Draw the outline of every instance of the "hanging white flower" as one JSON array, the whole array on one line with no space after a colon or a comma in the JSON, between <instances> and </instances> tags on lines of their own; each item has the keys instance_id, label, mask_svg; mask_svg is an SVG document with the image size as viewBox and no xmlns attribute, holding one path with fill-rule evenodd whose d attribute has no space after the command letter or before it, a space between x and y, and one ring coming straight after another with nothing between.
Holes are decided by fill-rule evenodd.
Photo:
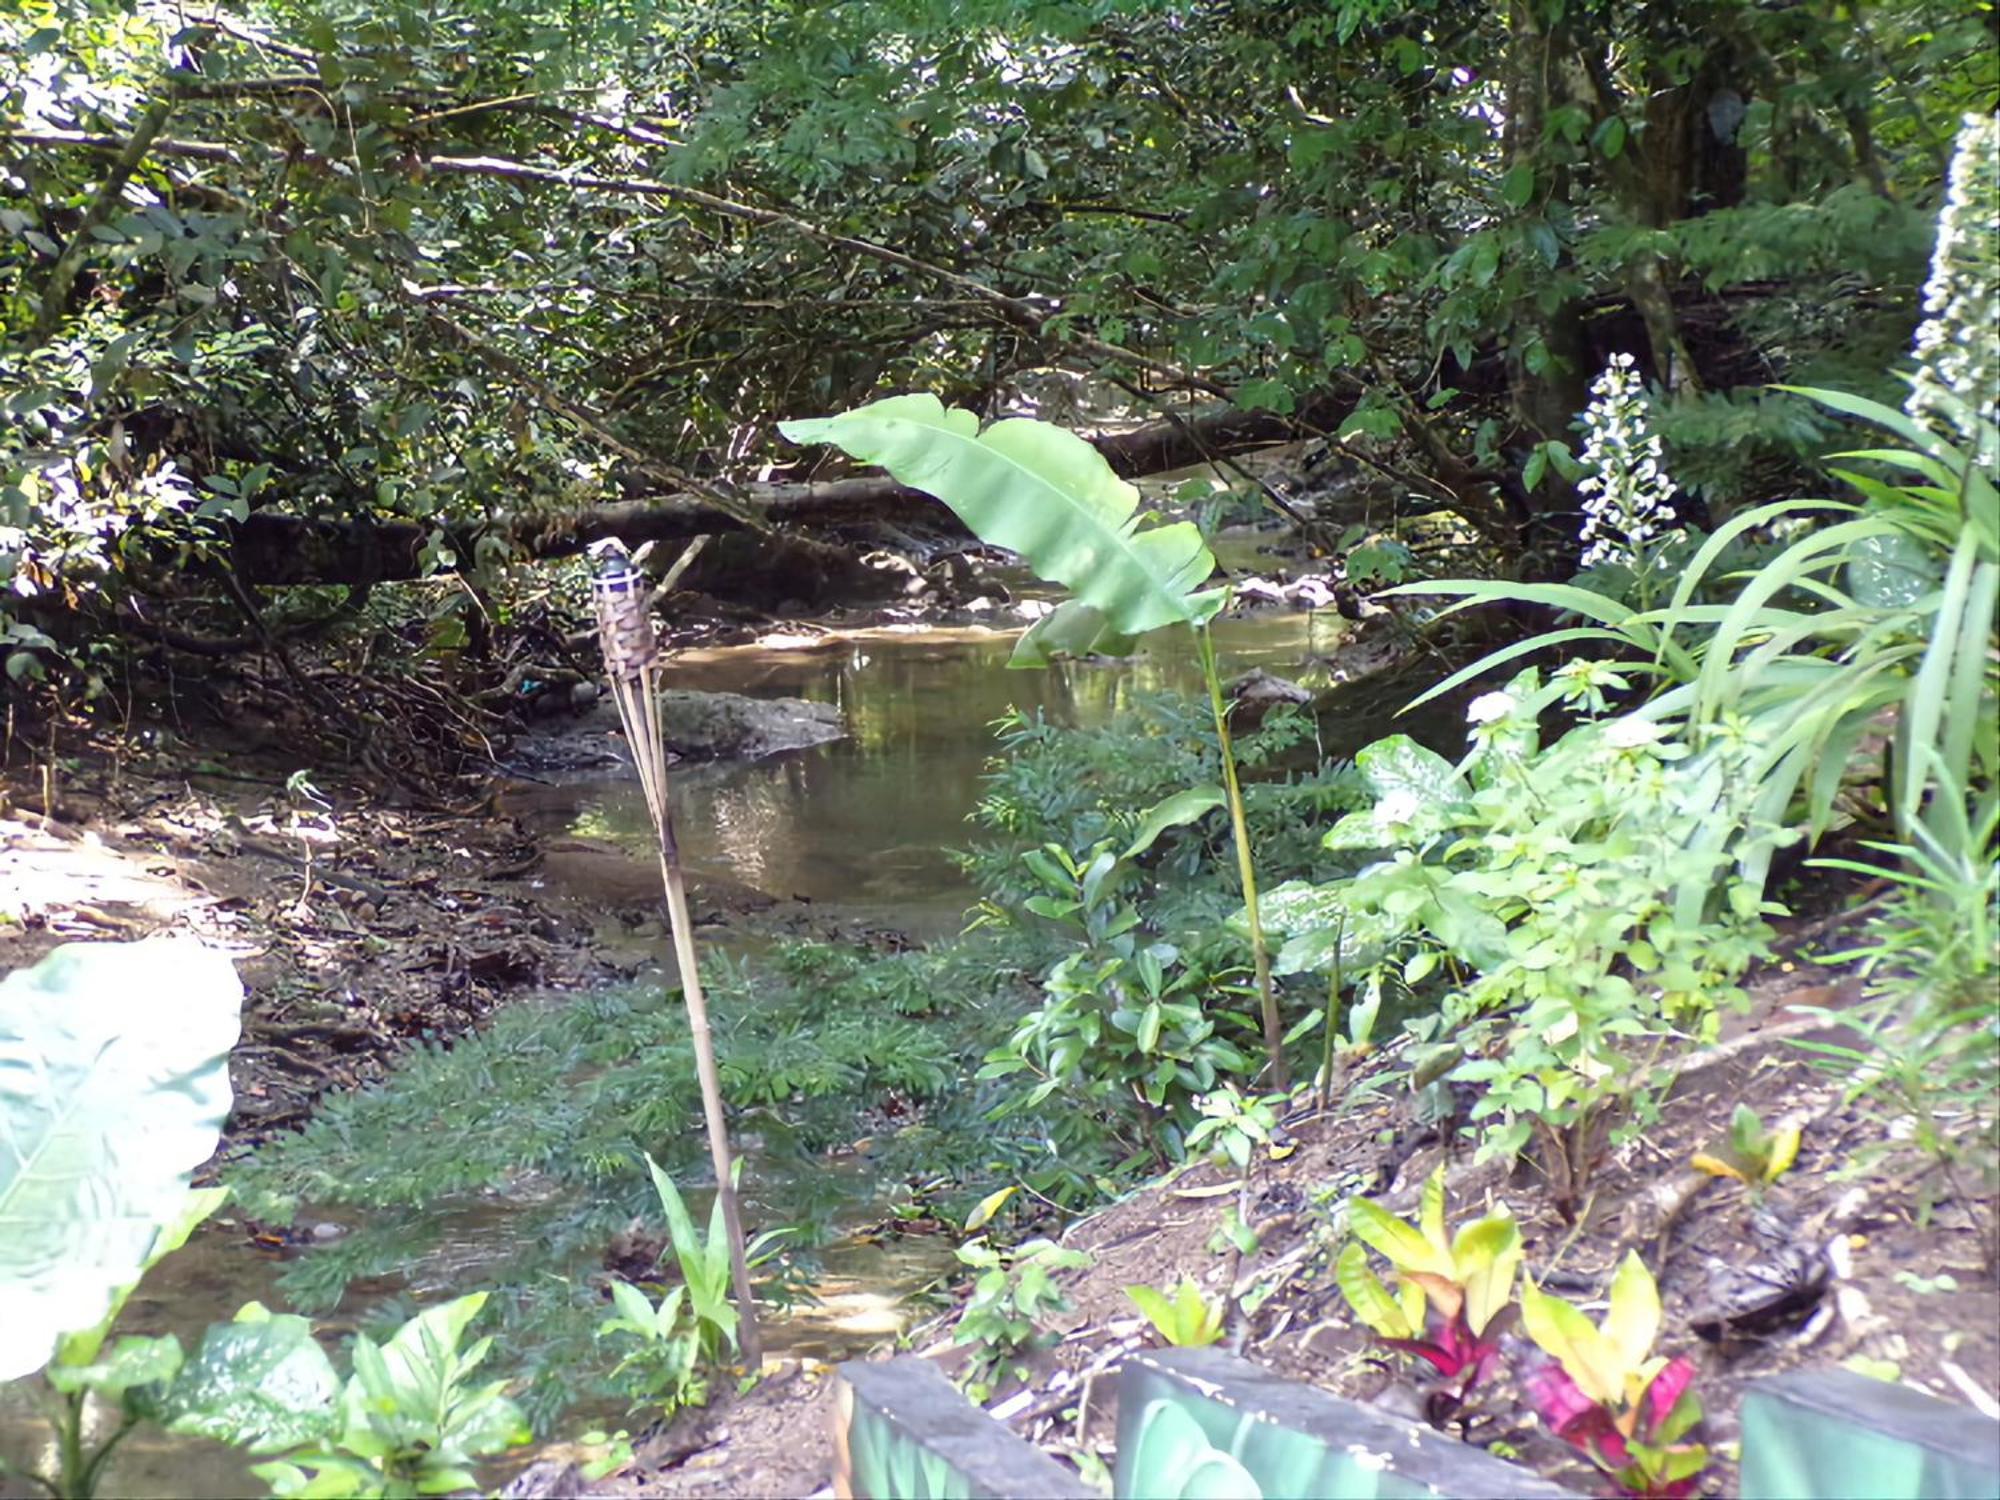
<instances>
[{"instance_id":1,"label":"hanging white flower","mask_svg":"<svg viewBox=\"0 0 2000 1500\"><path fill-rule=\"evenodd\" d=\"M1926 317L1916 335L1914 350L1918 364L1906 406L1907 415L1952 441L1969 447L1983 466L2000 465L2000 444L1992 425L2000 415L2000 118L1968 113L1956 140L1923 306Z\"/></svg>"},{"instance_id":2,"label":"hanging white flower","mask_svg":"<svg viewBox=\"0 0 2000 1500\"><path fill-rule=\"evenodd\" d=\"M1641 545L1666 531L1673 486L1665 471L1662 439L1651 428L1646 397L1631 354L1615 354L1591 387L1593 398L1583 416L1586 438L1581 461L1588 474L1578 485L1584 509L1582 565L1587 568L1605 563L1634 564Z\"/></svg>"}]
</instances>

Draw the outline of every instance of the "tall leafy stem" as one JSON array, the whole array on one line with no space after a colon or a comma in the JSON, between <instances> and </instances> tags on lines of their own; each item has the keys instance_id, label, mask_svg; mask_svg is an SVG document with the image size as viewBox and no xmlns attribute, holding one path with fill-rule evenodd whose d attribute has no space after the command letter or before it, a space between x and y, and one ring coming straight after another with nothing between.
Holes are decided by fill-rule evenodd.
<instances>
[{"instance_id":1,"label":"tall leafy stem","mask_svg":"<svg viewBox=\"0 0 2000 1500\"><path fill-rule=\"evenodd\" d=\"M1254 865L1209 622L1226 603L1227 589L1205 589L1215 561L1197 528L1188 522L1143 527L1135 488L1119 478L1093 446L1060 427L1030 419L1006 419L981 430L974 412L946 408L930 394L888 398L834 417L783 422L779 428L792 442L830 442L857 460L878 464L903 483L943 500L983 541L1015 551L1040 576L1069 587L1072 597L1024 636L1011 664L1040 666L1054 649L1076 654L1124 651L1140 633L1175 623L1194 631L1218 738L1239 869L1252 915L1250 930L1264 1036L1275 1087L1285 1089L1289 1080L1270 965L1256 914Z\"/></svg>"}]
</instances>

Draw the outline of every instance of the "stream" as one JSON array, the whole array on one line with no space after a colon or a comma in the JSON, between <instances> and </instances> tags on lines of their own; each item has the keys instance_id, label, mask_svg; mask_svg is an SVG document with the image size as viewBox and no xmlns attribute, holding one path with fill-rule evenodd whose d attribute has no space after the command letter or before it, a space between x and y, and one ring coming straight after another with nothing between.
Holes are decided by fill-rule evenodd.
<instances>
[{"instance_id":1,"label":"stream","mask_svg":"<svg viewBox=\"0 0 2000 1500\"><path fill-rule=\"evenodd\" d=\"M916 631L875 630L833 637L809 647L744 646L681 653L670 664L666 687L826 701L841 708L851 731L845 740L758 762L692 764L672 770L677 835L690 877L734 882L848 922L892 927L924 942L957 933L973 893L947 852L972 836L967 824L995 749L993 723L1011 708L1072 728L1106 724L1152 693L1201 691L1202 676L1184 631L1152 636L1145 653L1124 662L1059 664L1044 670L1017 671L1006 667L1017 634L949 627ZM1257 615L1218 624L1218 647L1232 675L1259 667L1290 678L1327 681L1326 658L1349 626L1332 612ZM530 799L542 828L613 840L651 862L653 831L636 782L623 777L535 790Z\"/></svg>"},{"instance_id":2,"label":"stream","mask_svg":"<svg viewBox=\"0 0 2000 1500\"><path fill-rule=\"evenodd\" d=\"M1080 728L1106 723L1151 693L1199 691L1202 679L1186 632L1158 632L1132 660L1014 672L1006 666L1017 632L971 628L884 629L685 652L673 658L667 685L761 696L795 696L838 705L848 721L849 738L765 761L677 766L672 779L681 847L692 879L729 882L806 906L816 919L893 929L925 942L956 933L974 894L944 850L962 843L994 747L993 722L1011 707ZM914 1315L907 1301L955 1267L945 1236L879 1242L858 1237L826 1247L818 1303L771 1320L765 1339L770 1352L835 1361L903 1331ZM130 1305L120 1332L176 1332L190 1349L208 1322L227 1319L251 1297L281 1305L275 1284L281 1265L246 1249L240 1232L210 1226L152 1275ZM652 871L652 833L635 780L603 775L526 789L519 813L543 835L567 835L626 851L634 869ZM1253 614L1216 623L1218 650L1230 677L1257 667L1311 686L1337 679L1331 657L1351 627L1330 611ZM150 1497L257 1493L247 1461L231 1449L141 1429L122 1447L106 1493ZM511 1234L507 1204L483 1202L454 1215L436 1250L408 1270L405 1288L422 1297L472 1289ZM0 1450L22 1455L37 1430L28 1382L0 1388ZM1348 755L1411 693L1404 685L1384 703L1332 718ZM588 873L565 882L550 871L540 896L602 909ZM868 1223L878 1185L854 1171L852 1224ZM563 1425L573 1431L618 1413L574 1413ZM0 1500L36 1492L0 1477ZM344 1312L384 1287L353 1291ZM705 934L706 943L738 942L726 932Z\"/></svg>"}]
</instances>

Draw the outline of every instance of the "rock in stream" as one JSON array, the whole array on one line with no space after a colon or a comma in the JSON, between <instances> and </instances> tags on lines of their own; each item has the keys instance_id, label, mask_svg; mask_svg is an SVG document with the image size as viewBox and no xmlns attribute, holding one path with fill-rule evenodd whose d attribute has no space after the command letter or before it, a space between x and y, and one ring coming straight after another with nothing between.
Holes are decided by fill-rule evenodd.
<instances>
[{"instance_id":1,"label":"rock in stream","mask_svg":"<svg viewBox=\"0 0 2000 1500\"><path fill-rule=\"evenodd\" d=\"M754 698L731 693L667 689L660 693L664 742L671 751L686 759L755 759L845 738L848 729L837 706L792 697Z\"/></svg>"}]
</instances>

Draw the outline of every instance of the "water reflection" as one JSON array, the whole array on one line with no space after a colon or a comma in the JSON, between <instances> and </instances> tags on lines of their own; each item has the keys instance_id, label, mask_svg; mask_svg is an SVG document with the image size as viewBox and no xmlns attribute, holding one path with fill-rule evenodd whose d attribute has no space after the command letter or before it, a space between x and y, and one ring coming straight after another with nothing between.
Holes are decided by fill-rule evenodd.
<instances>
[{"instance_id":1,"label":"water reflection","mask_svg":"<svg viewBox=\"0 0 2000 1500\"><path fill-rule=\"evenodd\" d=\"M799 754L747 765L691 765L675 771L677 823L684 856L695 875L728 876L777 896L838 905L842 916L889 923L924 938L955 930L971 893L944 851L962 844L994 748L993 722L1012 707L1067 725L1102 725L1155 692L1197 692L1202 680L1186 631L1161 631L1130 661L1062 664L1028 672L1007 669L1015 635L975 629L916 632L877 631L836 638L815 649L740 647L688 652L675 657L666 676L669 687L805 698L838 705L847 717L851 738ZM1331 611L1260 616L1220 622L1216 634L1228 672L1259 668L1311 682L1347 626ZM607 832L642 847L651 836L636 785L616 781L593 792L577 831Z\"/></svg>"}]
</instances>

